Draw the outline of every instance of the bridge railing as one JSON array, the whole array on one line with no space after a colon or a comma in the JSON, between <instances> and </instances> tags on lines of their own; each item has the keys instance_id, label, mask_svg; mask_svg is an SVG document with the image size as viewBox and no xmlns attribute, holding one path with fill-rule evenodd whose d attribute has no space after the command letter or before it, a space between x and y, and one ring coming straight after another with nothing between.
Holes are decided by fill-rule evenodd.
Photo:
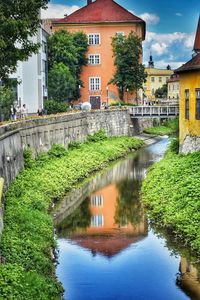
<instances>
[{"instance_id":1,"label":"bridge railing","mask_svg":"<svg viewBox=\"0 0 200 300\"><path fill-rule=\"evenodd\" d=\"M179 114L179 107L177 106L136 106L132 107L129 107L129 111L132 116L135 117L151 117L155 116L159 117L178 116Z\"/></svg>"}]
</instances>

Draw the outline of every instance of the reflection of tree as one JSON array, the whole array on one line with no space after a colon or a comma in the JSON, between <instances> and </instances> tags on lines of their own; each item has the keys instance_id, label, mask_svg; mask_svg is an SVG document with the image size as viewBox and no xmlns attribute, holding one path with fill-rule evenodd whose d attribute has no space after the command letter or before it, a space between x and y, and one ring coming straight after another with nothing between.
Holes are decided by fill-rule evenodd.
<instances>
[{"instance_id":1,"label":"reflection of tree","mask_svg":"<svg viewBox=\"0 0 200 300\"><path fill-rule=\"evenodd\" d=\"M121 226L124 226L131 222L132 225L136 225L139 224L142 220L143 216L143 212L141 204L139 195L140 191L140 182L142 181L130 179L132 180L125 180L116 185L118 186L117 187L119 192L119 196L117 199L117 205L115 213L115 223Z\"/></svg>"},{"instance_id":2,"label":"reflection of tree","mask_svg":"<svg viewBox=\"0 0 200 300\"><path fill-rule=\"evenodd\" d=\"M91 213L89 208L90 202L90 198L86 198L85 201L83 201L79 207L61 223L59 225L57 228L58 235L59 234L64 234L64 236L67 232L67 235L71 234L77 231L77 229L85 229L90 226L91 220Z\"/></svg>"}]
</instances>

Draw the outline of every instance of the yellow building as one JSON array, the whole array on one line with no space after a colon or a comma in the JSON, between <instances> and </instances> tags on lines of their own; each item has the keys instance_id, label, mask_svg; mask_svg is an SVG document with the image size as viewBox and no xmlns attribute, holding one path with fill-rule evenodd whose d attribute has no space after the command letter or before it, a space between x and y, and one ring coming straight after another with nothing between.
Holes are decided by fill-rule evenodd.
<instances>
[{"instance_id":1,"label":"yellow building","mask_svg":"<svg viewBox=\"0 0 200 300\"><path fill-rule=\"evenodd\" d=\"M200 18L199 21L194 47L194 53L193 58L181 67L175 71L180 77L180 152L186 153L200 150Z\"/></svg>"},{"instance_id":2,"label":"yellow building","mask_svg":"<svg viewBox=\"0 0 200 300\"><path fill-rule=\"evenodd\" d=\"M167 92L168 90L167 96L168 100L178 100L180 96L179 89L180 91L179 79L179 75L177 74L173 74L171 75L169 80L167 80Z\"/></svg>"},{"instance_id":3,"label":"yellow building","mask_svg":"<svg viewBox=\"0 0 200 300\"><path fill-rule=\"evenodd\" d=\"M144 93L147 99L152 100L156 99L155 98L155 91L159 88L160 88L165 84L166 84L173 72L171 69L159 69L154 67L154 63L151 54L149 64L147 68L145 68L145 71L147 74L146 82L144 84Z\"/></svg>"}]
</instances>

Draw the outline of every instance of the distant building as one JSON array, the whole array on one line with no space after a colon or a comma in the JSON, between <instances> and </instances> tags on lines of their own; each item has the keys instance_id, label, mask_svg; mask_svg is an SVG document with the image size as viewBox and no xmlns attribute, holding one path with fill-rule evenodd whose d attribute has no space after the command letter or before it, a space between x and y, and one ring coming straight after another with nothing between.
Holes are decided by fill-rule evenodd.
<instances>
[{"instance_id":1,"label":"distant building","mask_svg":"<svg viewBox=\"0 0 200 300\"><path fill-rule=\"evenodd\" d=\"M180 96L180 91L179 93L180 88L179 83L179 75L177 74L172 74L168 80L167 81L167 92L168 90L167 98L170 100L174 99L178 100Z\"/></svg>"},{"instance_id":2,"label":"distant building","mask_svg":"<svg viewBox=\"0 0 200 300\"><path fill-rule=\"evenodd\" d=\"M159 88L160 88L165 84L166 84L173 72L172 70L168 68L164 69L159 69L154 67L154 63L152 55L150 55L149 63L147 68L145 68L145 73L146 71L147 75L146 81L143 86L144 88L144 95L147 99L152 100L156 99L155 98L155 91Z\"/></svg>"},{"instance_id":3,"label":"distant building","mask_svg":"<svg viewBox=\"0 0 200 300\"><path fill-rule=\"evenodd\" d=\"M17 103L21 108L23 104L26 104L27 110L28 108L28 113L36 113L39 107L43 107L43 103L45 99L47 99L48 94L47 87L47 76L48 72L47 61L47 40L48 34L43 28L39 28L37 35L31 38L34 43L40 43L41 45L37 54L33 54L27 61L18 62L18 64L16 72L10 75L11 79L19 82L16 89L16 99Z\"/></svg>"},{"instance_id":4,"label":"distant building","mask_svg":"<svg viewBox=\"0 0 200 300\"><path fill-rule=\"evenodd\" d=\"M118 88L114 85L109 85L109 82L113 76L115 70L113 54L111 42L112 42L111 38L117 35L127 35L132 31L143 40L145 39L145 22L112 0L98 0L94 1L88 0L87 5L62 19L53 21L52 26L53 32L63 29L72 32L84 31L88 37L89 50L88 53L88 65L84 67L81 77L84 86L81 90L81 101L89 101L92 105L93 108L100 108L101 102L109 102L119 100ZM132 102L136 95L131 95L127 90L125 98Z\"/></svg>"},{"instance_id":5,"label":"distant building","mask_svg":"<svg viewBox=\"0 0 200 300\"><path fill-rule=\"evenodd\" d=\"M176 72L180 77L180 151L184 153L200 150L200 17L199 19L194 46L194 54L192 59L176 70Z\"/></svg>"}]
</instances>

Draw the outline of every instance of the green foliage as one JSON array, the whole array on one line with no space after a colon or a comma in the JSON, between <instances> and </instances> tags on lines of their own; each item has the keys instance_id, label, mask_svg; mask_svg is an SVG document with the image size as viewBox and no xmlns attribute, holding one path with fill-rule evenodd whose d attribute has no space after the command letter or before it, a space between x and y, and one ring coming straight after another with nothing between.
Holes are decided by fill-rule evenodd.
<instances>
[{"instance_id":1,"label":"green foliage","mask_svg":"<svg viewBox=\"0 0 200 300\"><path fill-rule=\"evenodd\" d=\"M4 118L4 120L9 120L10 118L10 108L13 103L15 99L15 97L13 91L9 88L4 87L0 87L0 120L2 114Z\"/></svg>"},{"instance_id":2,"label":"green foliage","mask_svg":"<svg viewBox=\"0 0 200 300\"><path fill-rule=\"evenodd\" d=\"M92 135L88 135L87 137L87 141L90 142L97 142L106 140L108 137L104 129L102 129Z\"/></svg>"},{"instance_id":3,"label":"green foliage","mask_svg":"<svg viewBox=\"0 0 200 300\"><path fill-rule=\"evenodd\" d=\"M53 144L51 148L48 152L48 156L52 158L56 158L64 156L67 154L67 150L61 145L57 144Z\"/></svg>"},{"instance_id":4,"label":"green foliage","mask_svg":"<svg viewBox=\"0 0 200 300\"><path fill-rule=\"evenodd\" d=\"M173 138L170 143L169 148L168 146L168 151L174 153L174 154L178 154L179 152L179 139L177 138Z\"/></svg>"},{"instance_id":5,"label":"green foliage","mask_svg":"<svg viewBox=\"0 0 200 300\"><path fill-rule=\"evenodd\" d=\"M158 98L167 98L167 91L168 93L167 88L167 84L165 84L160 88L158 88L155 92L155 97Z\"/></svg>"},{"instance_id":6,"label":"green foliage","mask_svg":"<svg viewBox=\"0 0 200 300\"><path fill-rule=\"evenodd\" d=\"M200 193L200 163L199 165L200 157L200 152L186 155L178 155L171 152L168 152L164 159L158 163L155 164L150 170L143 184L142 190L143 200L144 203L148 209L149 217L159 225L170 230L195 252L200 258L200 226L199 228L200 220L200 201L199 197Z\"/></svg>"},{"instance_id":7,"label":"green foliage","mask_svg":"<svg viewBox=\"0 0 200 300\"><path fill-rule=\"evenodd\" d=\"M76 88L76 81L73 75L72 75L68 66L61 62L62 63L56 63L54 64L49 72L48 79L48 86L49 98L58 101L67 101L69 102L73 97L73 93L75 92Z\"/></svg>"},{"instance_id":8,"label":"green foliage","mask_svg":"<svg viewBox=\"0 0 200 300\"><path fill-rule=\"evenodd\" d=\"M130 103L126 103L123 101L117 101L115 102L110 104L109 107L115 106L119 106L117 107L122 106L135 106L135 104Z\"/></svg>"},{"instance_id":9,"label":"green foliage","mask_svg":"<svg viewBox=\"0 0 200 300\"><path fill-rule=\"evenodd\" d=\"M179 127L179 121L177 117L176 119L172 119L165 122L161 125L156 125L155 123L155 127L146 128L143 132L145 133L157 135L171 135L177 133L178 133Z\"/></svg>"},{"instance_id":10,"label":"green foliage","mask_svg":"<svg viewBox=\"0 0 200 300\"><path fill-rule=\"evenodd\" d=\"M44 102L44 109L47 110L47 114L53 114L57 113L66 112L68 110L68 106L64 103L63 102L59 102L52 100L48 100Z\"/></svg>"},{"instance_id":11,"label":"green foliage","mask_svg":"<svg viewBox=\"0 0 200 300\"><path fill-rule=\"evenodd\" d=\"M31 168L34 164L33 154L31 149L30 148L26 148L28 149L25 149L23 154L24 158L24 167L27 168Z\"/></svg>"},{"instance_id":12,"label":"green foliage","mask_svg":"<svg viewBox=\"0 0 200 300\"><path fill-rule=\"evenodd\" d=\"M79 141L73 141L68 144L68 148L71 150L75 149L79 149L81 147L82 143Z\"/></svg>"},{"instance_id":13,"label":"green foliage","mask_svg":"<svg viewBox=\"0 0 200 300\"><path fill-rule=\"evenodd\" d=\"M34 44L30 39L30 37L36 34L38 29L40 25L39 15L40 9L45 7L48 2L47 0L28 0L24 1L18 0L12 1L4 0L0 0L0 24L1 22L0 31L0 79L3 79L7 77L9 73L11 73L15 71L18 61L26 60L32 53L32 52L36 52L39 46L38 44Z\"/></svg>"},{"instance_id":14,"label":"green foliage","mask_svg":"<svg viewBox=\"0 0 200 300\"><path fill-rule=\"evenodd\" d=\"M116 67L116 71L113 77L110 82L114 84L118 87L121 99L124 100L124 94L127 89L131 92L137 92L141 88L146 77L145 71L145 67L140 63L140 60L142 52L142 42L140 38L135 35L132 31L127 37L122 35L116 36L112 38L112 44L114 56L115 60L114 59L114 64Z\"/></svg>"},{"instance_id":15,"label":"green foliage","mask_svg":"<svg viewBox=\"0 0 200 300\"><path fill-rule=\"evenodd\" d=\"M84 143L81 147L68 152L61 146L55 145L52 150L46 154L42 154L36 162L31 165L32 159L29 151L25 151L26 160L29 167L20 173L10 187L6 195L6 205L4 215L4 228L0 248L2 261L5 261L0 266L0 295L5 299L23 300L27 299L56 300L61 298L62 289L55 276L55 271L51 253L55 247L53 224L52 218L48 213L53 200L58 200L63 198L66 192L70 190L81 180L88 177L89 174L103 168L109 164L109 162L125 155L131 150L138 149L143 145L143 141L134 138L126 137L101 139L97 142L90 142ZM81 226L88 223L89 215L81 224Z\"/></svg>"},{"instance_id":16,"label":"green foliage","mask_svg":"<svg viewBox=\"0 0 200 300\"><path fill-rule=\"evenodd\" d=\"M60 30L51 35L48 41L49 59L49 80L50 96L55 100L60 101L72 99L77 99L80 97L79 92L79 87L82 83L80 80L81 71L83 66L87 64L87 60L86 55L88 47L88 43L86 34L82 32L71 33L65 30ZM57 66L62 66L62 68L60 67Z\"/></svg>"}]
</instances>

